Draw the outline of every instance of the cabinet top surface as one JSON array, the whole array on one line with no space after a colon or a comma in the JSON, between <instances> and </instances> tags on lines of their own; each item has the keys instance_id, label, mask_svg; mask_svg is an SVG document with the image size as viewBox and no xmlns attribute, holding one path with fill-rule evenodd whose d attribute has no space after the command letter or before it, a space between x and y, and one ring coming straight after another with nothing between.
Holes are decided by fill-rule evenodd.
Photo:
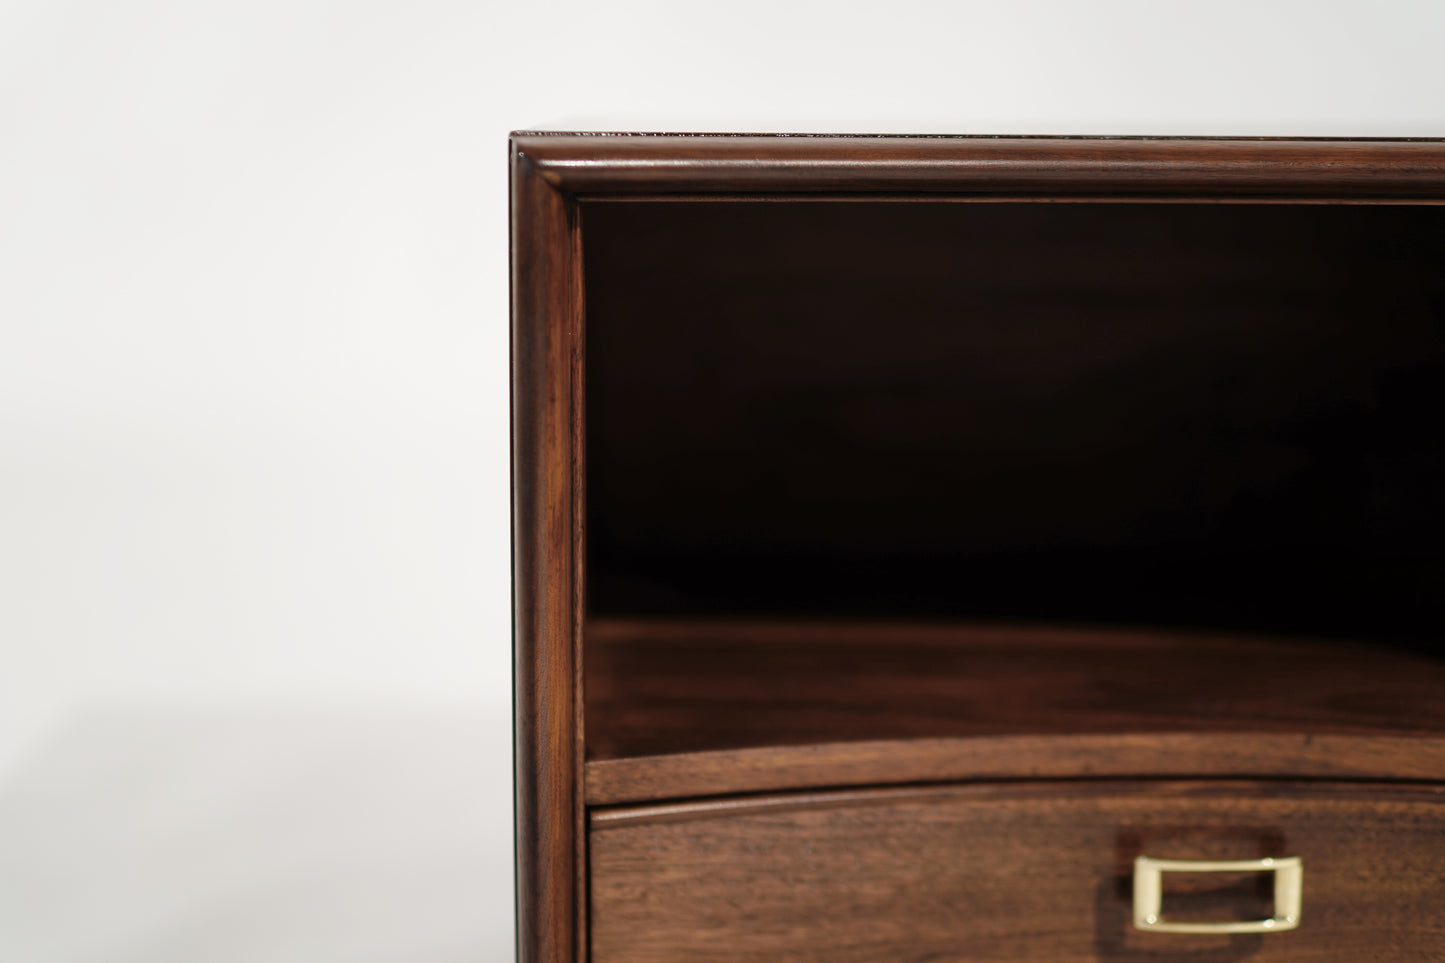
<instances>
[{"instance_id":1,"label":"cabinet top surface","mask_svg":"<svg viewBox=\"0 0 1445 963\"><path fill-rule=\"evenodd\" d=\"M997 196L1182 197L1335 201L1428 202L1445 196L1445 139L1260 138L1121 136L722 134L563 132L521 132L512 134L513 162L522 173L535 173L553 187L575 195L775 193L986 194Z\"/></svg>"}]
</instances>

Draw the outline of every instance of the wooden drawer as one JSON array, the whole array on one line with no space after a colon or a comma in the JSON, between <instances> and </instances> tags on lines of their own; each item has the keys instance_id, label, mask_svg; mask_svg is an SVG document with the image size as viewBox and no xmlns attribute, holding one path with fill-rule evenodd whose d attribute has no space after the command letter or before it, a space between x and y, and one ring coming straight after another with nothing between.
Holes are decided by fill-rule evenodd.
<instances>
[{"instance_id":1,"label":"wooden drawer","mask_svg":"<svg viewBox=\"0 0 1445 963\"><path fill-rule=\"evenodd\" d=\"M1419 960L1445 958L1445 793L1435 787L1165 782L1039 784L1035 788L959 786L758 797L673 806L625 807L594 811L591 821L591 959L596 963L758 960L858 961L1127 960ZM1293 932L1205 935L1140 932L1132 925L1132 868L1138 855L1187 859L1249 859L1299 855L1304 865L1301 923ZM1271 914L1270 873L1234 875L1168 874L1164 910L1175 918L1222 920L1259 918Z\"/></svg>"}]
</instances>

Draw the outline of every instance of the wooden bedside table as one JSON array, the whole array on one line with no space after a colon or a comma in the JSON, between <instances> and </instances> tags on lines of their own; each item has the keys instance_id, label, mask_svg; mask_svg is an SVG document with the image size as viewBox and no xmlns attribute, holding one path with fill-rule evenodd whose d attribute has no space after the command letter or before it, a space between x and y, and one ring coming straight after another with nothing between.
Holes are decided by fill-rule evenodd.
<instances>
[{"instance_id":1,"label":"wooden bedside table","mask_svg":"<svg viewBox=\"0 0 1445 963\"><path fill-rule=\"evenodd\" d=\"M514 509L519 957L528 963L720 960L1421 960L1445 953L1445 669L1437 650L1445 618L1445 141L576 135L515 134L512 141Z\"/></svg>"}]
</instances>

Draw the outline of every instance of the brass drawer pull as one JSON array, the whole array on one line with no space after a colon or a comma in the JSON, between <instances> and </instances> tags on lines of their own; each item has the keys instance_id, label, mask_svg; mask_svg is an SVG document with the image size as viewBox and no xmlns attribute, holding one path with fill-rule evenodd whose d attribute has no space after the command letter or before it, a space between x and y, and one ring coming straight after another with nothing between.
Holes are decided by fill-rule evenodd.
<instances>
[{"instance_id":1,"label":"brass drawer pull","mask_svg":"<svg viewBox=\"0 0 1445 963\"><path fill-rule=\"evenodd\" d=\"M1294 929L1299 925L1302 893L1302 863L1299 857L1222 861L1176 860L1138 856L1134 863L1133 912L1135 928L1147 931L1182 933L1208 933L1223 934L1276 932ZM1162 875L1166 872L1212 873L1270 872L1274 872L1274 916L1262 920L1207 922L1169 921L1162 917Z\"/></svg>"}]
</instances>

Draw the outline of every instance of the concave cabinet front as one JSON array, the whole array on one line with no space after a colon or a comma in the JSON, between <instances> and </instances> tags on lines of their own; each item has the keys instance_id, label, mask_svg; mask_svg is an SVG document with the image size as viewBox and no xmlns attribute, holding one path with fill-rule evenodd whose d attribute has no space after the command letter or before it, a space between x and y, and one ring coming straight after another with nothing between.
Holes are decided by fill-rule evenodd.
<instances>
[{"instance_id":1,"label":"concave cabinet front","mask_svg":"<svg viewBox=\"0 0 1445 963\"><path fill-rule=\"evenodd\" d=\"M526 963L728 960L1415 960L1445 956L1445 664L1439 656L1445 594L1445 142L1409 141L515 134L512 139L513 422L518 948Z\"/></svg>"}]
</instances>

